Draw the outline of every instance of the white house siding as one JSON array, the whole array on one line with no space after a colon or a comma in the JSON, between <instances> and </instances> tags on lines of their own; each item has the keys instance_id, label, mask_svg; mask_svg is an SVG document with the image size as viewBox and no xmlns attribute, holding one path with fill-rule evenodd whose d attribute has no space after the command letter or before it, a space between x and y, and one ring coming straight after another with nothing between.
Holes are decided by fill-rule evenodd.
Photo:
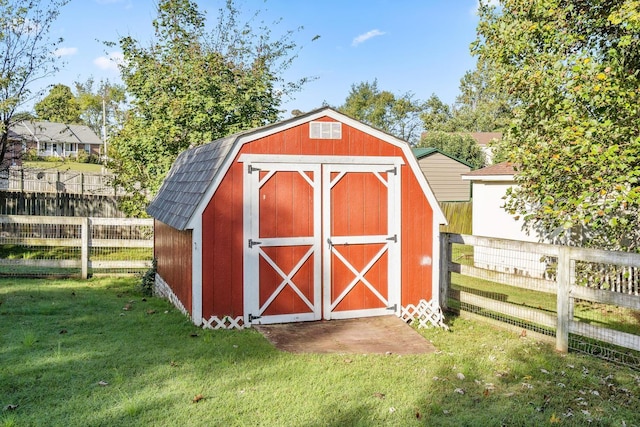
<instances>
[{"instance_id":1,"label":"white house siding","mask_svg":"<svg viewBox=\"0 0 640 427\"><path fill-rule=\"evenodd\" d=\"M536 242L540 241L534 233L529 234L525 231L522 219L517 219L502 208L505 202L504 197L508 189L513 185L513 181L473 181L472 231L474 235L523 241ZM543 278L548 271L548 264L554 260L547 260L542 254L519 252L508 250L480 247L475 246L474 251L474 265L481 268L539 278Z\"/></svg>"},{"instance_id":2,"label":"white house siding","mask_svg":"<svg viewBox=\"0 0 640 427\"><path fill-rule=\"evenodd\" d=\"M436 152L418 160L420 167L436 197L439 202L460 201L466 201L470 200L470 192L471 186L468 181L463 181L461 176L470 172L470 167L444 155Z\"/></svg>"}]
</instances>

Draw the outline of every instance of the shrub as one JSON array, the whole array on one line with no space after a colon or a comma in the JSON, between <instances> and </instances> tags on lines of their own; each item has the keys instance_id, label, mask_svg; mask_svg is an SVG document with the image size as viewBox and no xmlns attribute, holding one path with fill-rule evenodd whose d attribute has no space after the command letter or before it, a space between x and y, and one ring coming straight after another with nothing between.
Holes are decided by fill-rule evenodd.
<instances>
[{"instance_id":1,"label":"shrub","mask_svg":"<svg viewBox=\"0 0 640 427\"><path fill-rule=\"evenodd\" d=\"M76 157L76 161L79 163L88 163L89 157L90 157L88 153L84 150L78 150Z\"/></svg>"},{"instance_id":2,"label":"shrub","mask_svg":"<svg viewBox=\"0 0 640 427\"><path fill-rule=\"evenodd\" d=\"M25 161L35 161L39 159L37 149L33 148L30 148L23 154L22 159Z\"/></svg>"},{"instance_id":3,"label":"shrub","mask_svg":"<svg viewBox=\"0 0 640 427\"><path fill-rule=\"evenodd\" d=\"M157 260L154 258L152 261L152 267L145 272L141 279L139 286L139 288L143 295L149 296L153 295L155 284L155 279L157 268Z\"/></svg>"}]
</instances>

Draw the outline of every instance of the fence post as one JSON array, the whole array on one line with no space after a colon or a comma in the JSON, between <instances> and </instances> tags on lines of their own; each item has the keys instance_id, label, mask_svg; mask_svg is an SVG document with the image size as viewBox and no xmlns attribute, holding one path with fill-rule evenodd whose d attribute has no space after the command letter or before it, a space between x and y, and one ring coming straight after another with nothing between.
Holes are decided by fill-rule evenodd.
<instances>
[{"instance_id":1,"label":"fence post","mask_svg":"<svg viewBox=\"0 0 640 427\"><path fill-rule=\"evenodd\" d=\"M448 233L440 233L440 267L439 300L440 306L443 311L447 309L447 298L450 285L450 281L451 275L449 269L449 265L451 258L451 247L450 238Z\"/></svg>"},{"instance_id":2,"label":"fence post","mask_svg":"<svg viewBox=\"0 0 640 427\"><path fill-rule=\"evenodd\" d=\"M570 311L571 264L570 249L567 245L560 247L558 259L557 284L557 318L556 341L556 350L564 353L568 352L569 331L570 317Z\"/></svg>"},{"instance_id":3,"label":"fence post","mask_svg":"<svg viewBox=\"0 0 640 427\"><path fill-rule=\"evenodd\" d=\"M88 279L89 255L89 218L83 216L81 226L81 262L82 270L81 274L83 279Z\"/></svg>"}]
</instances>

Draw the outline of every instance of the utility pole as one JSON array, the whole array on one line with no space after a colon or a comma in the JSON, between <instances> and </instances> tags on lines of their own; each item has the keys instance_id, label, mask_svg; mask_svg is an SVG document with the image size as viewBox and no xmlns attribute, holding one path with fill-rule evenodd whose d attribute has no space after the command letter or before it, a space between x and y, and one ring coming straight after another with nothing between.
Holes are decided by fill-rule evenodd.
<instances>
[{"instance_id":1,"label":"utility pole","mask_svg":"<svg viewBox=\"0 0 640 427\"><path fill-rule=\"evenodd\" d=\"M106 123L106 101L104 96L103 94L102 101L102 110L103 118L102 131L102 135L104 147L104 161L106 165L106 163L108 159L107 154L107 144Z\"/></svg>"}]
</instances>

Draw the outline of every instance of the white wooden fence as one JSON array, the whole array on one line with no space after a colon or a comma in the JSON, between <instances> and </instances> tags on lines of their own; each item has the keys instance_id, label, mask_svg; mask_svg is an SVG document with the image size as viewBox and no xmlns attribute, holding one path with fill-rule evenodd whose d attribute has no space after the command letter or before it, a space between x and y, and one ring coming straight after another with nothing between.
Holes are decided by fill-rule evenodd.
<instances>
[{"instance_id":1,"label":"white wooden fence","mask_svg":"<svg viewBox=\"0 0 640 427\"><path fill-rule=\"evenodd\" d=\"M39 271L50 271L52 275L56 275L56 269L79 270L81 278L87 278L90 272L122 270L123 272L150 268L152 263L153 233L153 219L32 216L8 216L0 216L0 250L3 256L0 260L0 275L29 275L30 269L35 275Z\"/></svg>"},{"instance_id":2,"label":"white wooden fence","mask_svg":"<svg viewBox=\"0 0 640 427\"><path fill-rule=\"evenodd\" d=\"M440 302L446 307L447 301L452 295L463 305L476 307L499 315L506 319L521 319L526 324L535 324L555 331L555 343L557 350L567 353L571 334L640 352L640 334L624 332L593 324L606 322L579 321L574 315L576 301L587 301L613 307L634 310L638 315L636 331L640 329L640 294L638 290L637 273L640 269L640 254L579 248L448 233L441 233L441 273ZM490 294L490 289L486 291L463 289L452 292L451 279L452 272L471 277L524 289L555 295L556 299L555 312L525 305L512 304ZM608 265L609 270L623 271L624 286L609 286L613 282L621 282L607 277L593 278L593 265ZM458 249L454 259L453 244ZM585 271L592 275L586 281ZM490 253L495 254L492 259L487 258ZM601 309L606 317L608 311Z\"/></svg>"}]
</instances>

